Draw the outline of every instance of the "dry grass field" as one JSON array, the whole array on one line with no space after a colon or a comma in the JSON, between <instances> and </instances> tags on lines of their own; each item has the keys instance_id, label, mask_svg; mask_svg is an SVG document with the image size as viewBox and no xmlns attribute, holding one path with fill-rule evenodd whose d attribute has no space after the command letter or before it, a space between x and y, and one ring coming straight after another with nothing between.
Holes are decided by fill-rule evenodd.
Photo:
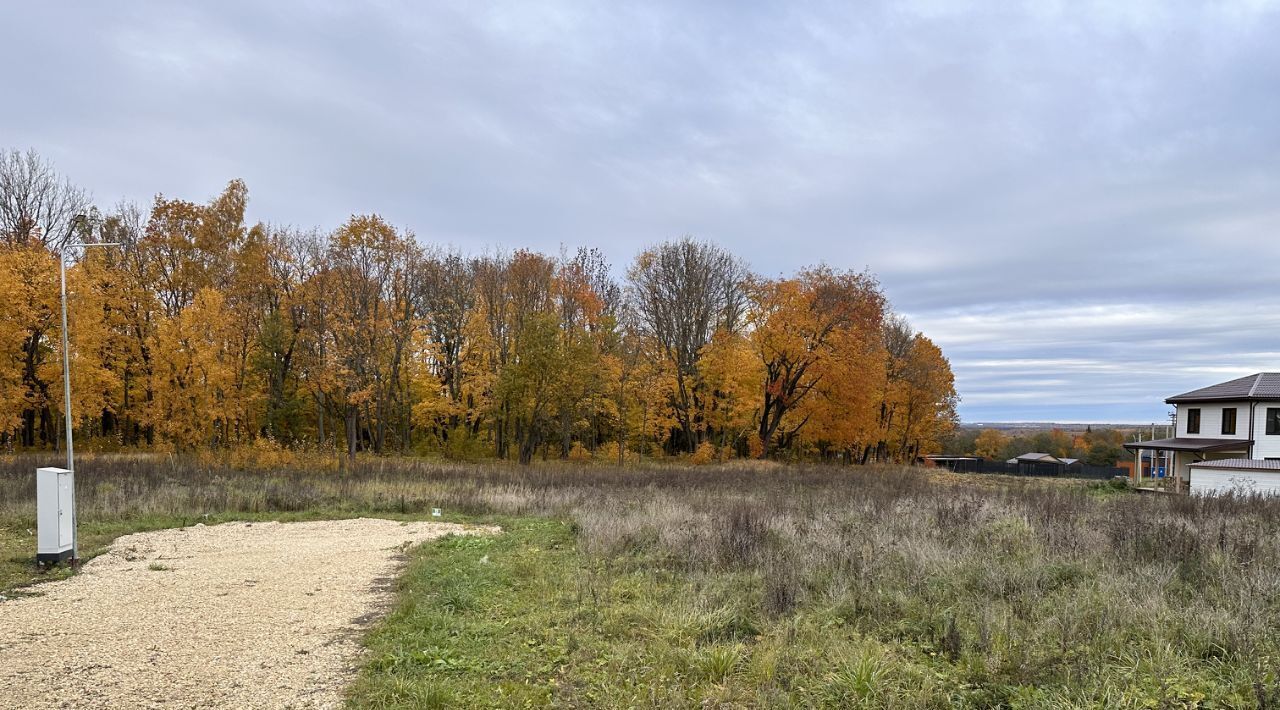
<instances>
[{"instance_id":1,"label":"dry grass field","mask_svg":"<svg viewBox=\"0 0 1280 710\"><path fill-rule=\"evenodd\" d=\"M420 547L400 583L398 607L369 635L367 664L348 696L355 707L547 706L596 707L1276 707L1280 699L1280 502L1258 499L1200 499L1130 492L1112 485L942 474L914 469L733 464L700 468L462 465L391 459L362 461L353 472L255 471L161 457L98 457L80 464L80 502L88 549L123 531L229 519L297 519L369 515L420 519L439 506L446 520L498 523L507 533L486 539L449 538ZM32 581L33 467L41 461L23 457L0 462L0 586Z\"/></svg>"}]
</instances>

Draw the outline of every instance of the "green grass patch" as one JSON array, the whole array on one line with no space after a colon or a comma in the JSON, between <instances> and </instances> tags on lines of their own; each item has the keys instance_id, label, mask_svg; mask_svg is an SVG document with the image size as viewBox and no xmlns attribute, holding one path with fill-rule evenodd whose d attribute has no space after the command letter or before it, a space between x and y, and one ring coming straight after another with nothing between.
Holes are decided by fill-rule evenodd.
<instances>
[{"instance_id":1,"label":"green grass patch","mask_svg":"<svg viewBox=\"0 0 1280 710\"><path fill-rule=\"evenodd\" d=\"M1019 578L1002 587L985 571L963 564L915 589L875 589L852 594L815 594L786 614L770 613L766 574L734 569L672 570L669 559L644 550L613 558L585 554L576 524L555 518L500 518L505 533L495 537L451 537L419 547L401 581L397 606L368 637L369 659L349 694L349 705L360 708L496 707L906 707L911 708L1256 707L1275 679L1260 682L1256 664L1195 658L1189 644L1169 645L1180 631L1141 629L1141 620L1110 621L1094 571L1079 563L1036 564L1023 547L1012 546L1010 568L1027 567ZM1017 538L1020 523L999 519L992 524L986 544L1005 545ZM1094 645L1079 645L1091 626L1107 630Z\"/></svg>"},{"instance_id":2,"label":"green grass patch","mask_svg":"<svg viewBox=\"0 0 1280 710\"><path fill-rule=\"evenodd\" d=\"M892 699L963 698L969 690L961 680L940 680L935 656L910 644L874 641L822 613L770 619L756 606L764 585L754 574L672 574L657 565L620 565L587 558L579 550L571 524L556 520L522 518L501 520L505 533L493 538L451 537L420 548L402 579L398 607L368 636L369 660L350 693L350 705L363 708L488 707L696 707L701 706L846 707Z\"/></svg>"}]
</instances>

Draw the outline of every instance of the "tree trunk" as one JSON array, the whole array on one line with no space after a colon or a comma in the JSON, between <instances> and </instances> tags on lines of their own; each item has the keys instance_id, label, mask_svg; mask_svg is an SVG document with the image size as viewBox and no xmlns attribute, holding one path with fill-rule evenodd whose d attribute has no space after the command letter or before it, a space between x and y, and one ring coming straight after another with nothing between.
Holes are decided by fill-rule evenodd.
<instances>
[{"instance_id":1,"label":"tree trunk","mask_svg":"<svg viewBox=\"0 0 1280 710\"><path fill-rule=\"evenodd\" d=\"M358 418L358 411L356 405L347 404L346 419L347 458L349 467L354 468L356 450Z\"/></svg>"},{"instance_id":2,"label":"tree trunk","mask_svg":"<svg viewBox=\"0 0 1280 710\"><path fill-rule=\"evenodd\" d=\"M688 454L696 452L697 445L694 439L692 421L692 412L693 404L683 375L677 367L677 387L679 398L677 410L677 416L684 439L684 448Z\"/></svg>"},{"instance_id":3,"label":"tree trunk","mask_svg":"<svg viewBox=\"0 0 1280 710\"><path fill-rule=\"evenodd\" d=\"M326 444L325 421L325 409L324 394L321 392L317 399L317 442L319 446L323 448Z\"/></svg>"},{"instance_id":4,"label":"tree trunk","mask_svg":"<svg viewBox=\"0 0 1280 710\"><path fill-rule=\"evenodd\" d=\"M561 437L561 458L566 459L568 458L572 445L571 438L571 417L568 409L562 409L560 417Z\"/></svg>"},{"instance_id":5,"label":"tree trunk","mask_svg":"<svg viewBox=\"0 0 1280 710\"><path fill-rule=\"evenodd\" d=\"M538 444L537 437L532 427L519 433L518 436L519 441L518 456L518 462L522 465L529 465L537 449Z\"/></svg>"}]
</instances>

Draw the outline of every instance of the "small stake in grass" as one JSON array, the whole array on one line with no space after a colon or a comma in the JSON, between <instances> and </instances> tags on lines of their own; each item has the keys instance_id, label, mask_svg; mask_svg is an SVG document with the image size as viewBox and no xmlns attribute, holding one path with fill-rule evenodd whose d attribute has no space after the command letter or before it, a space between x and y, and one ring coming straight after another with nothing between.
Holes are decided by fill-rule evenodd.
<instances>
[{"instance_id":1,"label":"small stake in grass","mask_svg":"<svg viewBox=\"0 0 1280 710\"><path fill-rule=\"evenodd\" d=\"M432 508L432 516L435 517L441 517L442 513L440 508Z\"/></svg>"}]
</instances>

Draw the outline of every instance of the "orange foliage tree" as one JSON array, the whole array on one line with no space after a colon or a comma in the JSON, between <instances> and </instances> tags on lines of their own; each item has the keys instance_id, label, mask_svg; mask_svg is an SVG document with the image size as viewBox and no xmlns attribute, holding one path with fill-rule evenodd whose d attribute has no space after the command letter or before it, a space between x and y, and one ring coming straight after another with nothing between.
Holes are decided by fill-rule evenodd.
<instances>
[{"instance_id":1,"label":"orange foliage tree","mask_svg":"<svg viewBox=\"0 0 1280 710\"><path fill-rule=\"evenodd\" d=\"M866 273L838 272L824 266L804 270L794 278L757 281L750 290L751 304L748 316L754 348L764 368L763 395L759 411L757 430L766 457L776 447L788 447L816 415L830 426L840 417L854 420L851 430L836 443L849 445L848 438L861 428L861 418L867 415L862 399L875 383L866 381L880 355L879 332L886 302L875 279Z\"/></svg>"},{"instance_id":2,"label":"orange foliage tree","mask_svg":"<svg viewBox=\"0 0 1280 710\"><path fill-rule=\"evenodd\" d=\"M889 313L885 298L872 275L817 267L772 280L752 276L742 260L721 247L685 236L642 250L626 271L625 290L600 251L583 248L551 256L527 250L470 257L427 244L375 215L355 215L332 231L284 229L247 221L248 187L235 179L205 203L158 195L147 211L125 204L96 220L81 192L59 180L37 156L1 153L0 166L0 301L11 306L0 311L0 447L51 447L60 444L58 250L70 241L119 241L124 247L67 255L75 425L87 445L164 446L186 449L233 446L262 439L325 448L347 456L411 451L532 461L535 456L626 461L637 456L814 456L906 461L933 450L954 424L956 396L949 363L935 343ZM43 184L39 200L8 186Z\"/></svg>"}]
</instances>

